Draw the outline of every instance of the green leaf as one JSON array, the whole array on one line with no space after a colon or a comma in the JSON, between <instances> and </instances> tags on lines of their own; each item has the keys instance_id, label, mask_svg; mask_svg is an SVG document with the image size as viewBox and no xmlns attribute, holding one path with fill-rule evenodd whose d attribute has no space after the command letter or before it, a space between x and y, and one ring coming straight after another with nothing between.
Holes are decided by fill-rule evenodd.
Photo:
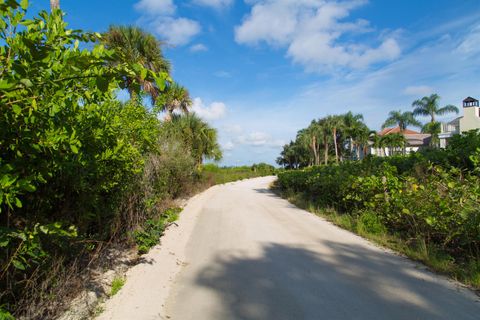
<instances>
[{"instance_id":1,"label":"green leaf","mask_svg":"<svg viewBox=\"0 0 480 320\"><path fill-rule=\"evenodd\" d=\"M70 145L71 150L74 154L78 154L79 150L78 150L77 146L72 144L73 145Z\"/></svg>"},{"instance_id":2,"label":"green leaf","mask_svg":"<svg viewBox=\"0 0 480 320\"><path fill-rule=\"evenodd\" d=\"M28 182L29 181L23 180L18 183L18 186L21 190L29 192L32 192L36 191L36 187Z\"/></svg>"},{"instance_id":3,"label":"green leaf","mask_svg":"<svg viewBox=\"0 0 480 320\"><path fill-rule=\"evenodd\" d=\"M20 5L23 10L27 10L27 9L29 5L29 4L28 0L21 0Z\"/></svg>"},{"instance_id":4,"label":"green leaf","mask_svg":"<svg viewBox=\"0 0 480 320\"><path fill-rule=\"evenodd\" d=\"M22 84L27 88L29 88L33 86L33 83L28 79L21 79L20 82Z\"/></svg>"},{"instance_id":5,"label":"green leaf","mask_svg":"<svg viewBox=\"0 0 480 320\"><path fill-rule=\"evenodd\" d=\"M17 115L21 114L22 110L22 108L18 105L13 105L12 108L13 112Z\"/></svg>"},{"instance_id":6,"label":"green leaf","mask_svg":"<svg viewBox=\"0 0 480 320\"><path fill-rule=\"evenodd\" d=\"M14 87L15 85L15 83L8 82L7 80L1 79L0 80L0 90L10 89Z\"/></svg>"},{"instance_id":7,"label":"green leaf","mask_svg":"<svg viewBox=\"0 0 480 320\"><path fill-rule=\"evenodd\" d=\"M147 70L148 69L142 68L140 73L140 77L143 81L147 76Z\"/></svg>"},{"instance_id":8,"label":"green leaf","mask_svg":"<svg viewBox=\"0 0 480 320\"><path fill-rule=\"evenodd\" d=\"M15 203L16 207L21 208L22 208L23 204L22 206L22 203L19 198L15 198Z\"/></svg>"},{"instance_id":9,"label":"green leaf","mask_svg":"<svg viewBox=\"0 0 480 320\"><path fill-rule=\"evenodd\" d=\"M26 266L24 264L17 260L12 260L12 263L15 268L21 270L25 270L26 268Z\"/></svg>"}]
</instances>

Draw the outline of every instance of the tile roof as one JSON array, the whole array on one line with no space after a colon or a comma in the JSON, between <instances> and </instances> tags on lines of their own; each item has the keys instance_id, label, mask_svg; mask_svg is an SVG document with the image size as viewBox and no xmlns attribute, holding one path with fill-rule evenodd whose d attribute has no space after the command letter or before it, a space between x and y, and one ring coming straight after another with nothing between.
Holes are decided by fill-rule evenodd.
<instances>
[{"instance_id":1,"label":"tile roof","mask_svg":"<svg viewBox=\"0 0 480 320\"><path fill-rule=\"evenodd\" d=\"M378 135L383 136L389 134L396 133L400 133L400 128L398 125L397 127L391 128L385 128L379 132L378 131ZM421 134L418 132L413 130L407 129L403 132L404 135Z\"/></svg>"}]
</instances>

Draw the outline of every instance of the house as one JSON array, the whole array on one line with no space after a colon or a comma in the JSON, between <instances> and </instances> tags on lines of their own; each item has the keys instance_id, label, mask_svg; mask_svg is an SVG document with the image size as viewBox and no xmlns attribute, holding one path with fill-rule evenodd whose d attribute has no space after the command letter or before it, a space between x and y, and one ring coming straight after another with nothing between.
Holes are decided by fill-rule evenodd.
<instances>
[{"instance_id":1,"label":"house","mask_svg":"<svg viewBox=\"0 0 480 320\"><path fill-rule=\"evenodd\" d=\"M463 100L463 116L457 118L447 123L442 123L441 132L439 135L440 143L440 148L445 148L448 143L448 139L455 134L459 134L467 131L476 129L480 129L480 111L479 102L476 98L468 97Z\"/></svg>"},{"instance_id":2,"label":"house","mask_svg":"<svg viewBox=\"0 0 480 320\"><path fill-rule=\"evenodd\" d=\"M399 126L392 128L386 128L376 134L380 137L383 137L392 134L397 134L402 133L406 141L405 151L407 154L418 151L420 148L428 146L430 144L431 136L430 134L426 134L415 131L414 130L406 129L402 132L401 131ZM403 151L398 148L394 148L386 146L378 147L373 147L373 144L370 148L370 152L372 155L383 156L389 156Z\"/></svg>"}]
</instances>

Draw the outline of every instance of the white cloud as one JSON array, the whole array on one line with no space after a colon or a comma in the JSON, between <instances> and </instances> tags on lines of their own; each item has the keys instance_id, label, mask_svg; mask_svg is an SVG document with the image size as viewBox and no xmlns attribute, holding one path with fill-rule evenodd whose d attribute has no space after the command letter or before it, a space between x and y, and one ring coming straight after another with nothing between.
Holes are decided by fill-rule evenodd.
<instances>
[{"instance_id":1,"label":"white cloud","mask_svg":"<svg viewBox=\"0 0 480 320\"><path fill-rule=\"evenodd\" d=\"M423 86L409 86L404 89L404 92L406 95L423 97L431 94L434 93L435 90L431 87L422 85Z\"/></svg>"},{"instance_id":2,"label":"white cloud","mask_svg":"<svg viewBox=\"0 0 480 320\"><path fill-rule=\"evenodd\" d=\"M242 133L243 131L242 127L240 125L236 124L227 124L222 127L225 132L231 134L237 134L237 135Z\"/></svg>"},{"instance_id":3,"label":"white cloud","mask_svg":"<svg viewBox=\"0 0 480 320\"><path fill-rule=\"evenodd\" d=\"M176 45L182 45L186 44L196 35L201 31L201 27L199 23L191 19L183 18L161 17L163 18L156 19L153 23L154 31L164 40L169 44Z\"/></svg>"},{"instance_id":4,"label":"white cloud","mask_svg":"<svg viewBox=\"0 0 480 320\"><path fill-rule=\"evenodd\" d=\"M203 103L202 99L197 97L193 100L192 111L196 113L200 117L206 120L216 120L222 118L226 115L227 109L225 104L221 102L214 102L207 106Z\"/></svg>"},{"instance_id":5,"label":"white cloud","mask_svg":"<svg viewBox=\"0 0 480 320\"><path fill-rule=\"evenodd\" d=\"M471 32L469 34L460 44L457 49L460 53L469 54L474 54L480 52L480 24L472 28Z\"/></svg>"},{"instance_id":6,"label":"white cloud","mask_svg":"<svg viewBox=\"0 0 480 320\"><path fill-rule=\"evenodd\" d=\"M192 2L199 5L210 7L217 9L230 6L233 2L233 0L193 0Z\"/></svg>"},{"instance_id":7,"label":"white cloud","mask_svg":"<svg viewBox=\"0 0 480 320\"><path fill-rule=\"evenodd\" d=\"M281 147L286 143L282 140L278 139L274 139L268 134L264 132L259 131L255 131L245 135L241 135L235 138L235 141L240 144L252 146L257 147Z\"/></svg>"},{"instance_id":8,"label":"white cloud","mask_svg":"<svg viewBox=\"0 0 480 320\"><path fill-rule=\"evenodd\" d=\"M366 3L366 1L330 2L307 0L262 0L254 2L250 15L245 17L241 25L235 28L235 39L239 44L254 45L264 42L271 46L287 48L287 56L291 57L294 62L302 64L309 71L333 71L339 68L364 68L379 62L395 60L400 54L400 48L393 36L388 36L379 41L379 45L375 47L364 45L353 45L349 42L340 40L347 34L351 34L371 32L368 21L361 19L351 22L344 22L340 20L347 18L351 10Z\"/></svg>"},{"instance_id":9,"label":"white cloud","mask_svg":"<svg viewBox=\"0 0 480 320\"><path fill-rule=\"evenodd\" d=\"M232 141L228 141L222 146L223 148L224 149L222 150L229 151L233 150L234 146L235 146L233 142Z\"/></svg>"},{"instance_id":10,"label":"white cloud","mask_svg":"<svg viewBox=\"0 0 480 320\"><path fill-rule=\"evenodd\" d=\"M190 42L193 37L200 33L201 27L197 21L182 17L176 17L175 15L176 7L172 0L141 0L134 5L136 10L142 13L142 15L139 20L141 24L144 24L164 41L171 45L184 45Z\"/></svg>"},{"instance_id":11,"label":"white cloud","mask_svg":"<svg viewBox=\"0 0 480 320\"><path fill-rule=\"evenodd\" d=\"M196 44L191 46L190 49L191 52L203 52L208 51L208 47L203 44L199 43L201 44Z\"/></svg>"},{"instance_id":12,"label":"white cloud","mask_svg":"<svg viewBox=\"0 0 480 320\"><path fill-rule=\"evenodd\" d=\"M175 13L176 7L173 2L173 0L142 0L135 4L135 9L141 12L146 15L171 15Z\"/></svg>"}]
</instances>

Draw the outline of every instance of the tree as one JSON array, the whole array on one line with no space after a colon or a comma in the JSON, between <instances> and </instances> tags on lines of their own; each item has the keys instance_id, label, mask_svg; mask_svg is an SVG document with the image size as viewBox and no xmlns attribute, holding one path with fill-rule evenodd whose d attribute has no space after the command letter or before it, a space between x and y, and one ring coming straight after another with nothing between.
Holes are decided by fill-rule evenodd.
<instances>
[{"instance_id":1,"label":"tree","mask_svg":"<svg viewBox=\"0 0 480 320\"><path fill-rule=\"evenodd\" d=\"M406 142L405 136L403 134L399 133L395 133L391 134L388 134L380 137L380 143L381 147L390 149L390 154L388 155L393 155L398 152L398 149L403 150L405 150ZM386 156L386 151L385 154Z\"/></svg>"},{"instance_id":2,"label":"tree","mask_svg":"<svg viewBox=\"0 0 480 320\"><path fill-rule=\"evenodd\" d=\"M434 121L436 122L430 122L426 124L422 127L422 132L427 133L431 135L430 146L433 147L438 147L440 142L439 135L441 132L441 124L442 123Z\"/></svg>"},{"instance_id":3,"label":"tree","mask_svg":"<svg viewBox=\"0 0 480 320\"><path fill-rule=\"evenodd\" d=\"M280 156L276 160L277 163L289 169L294 169L307 166L311 164L311 159L310 150L308 147L296 140L297 141L290 141L290 143L283 146L283 150L281 151Z\"/></svg>"},{"instance_id":4,"label":"tree","mask_svg":"<svg viewBox=\"0 0 480 320\"><path fill-rule=\"evenodd\" d=\"M411 104L415 108L413 112L414 115L429 116L431 117L431 123L436 123L435 116L440 115L444 115L448 113L459 113L459 109L453 105L447 105L440 108L439 105L440 96L436 94L431 94L433 95L422 97L424 98L416 100Z\"/></svg>"},{"instance_id":5,"label":"tree","mask_svg":"<svg viewBox=\"0 0 480 320\"><path fill-rule=\"evenodd\" d=\"M333 138L333 142L335 151L335 159L338 164L339 161L339 150L337 140L338 140L338 136L337 136L339 129L341 129L344 125L343 116L334 115L333 116L329 116L325 118L325 126L329 129L331 130L331 134Z\"/></svg>"},{"instance_id":6,"label":"tree","mask_svg":"<svg viewBox=\"0 0 480 320\"><path fill-rule=\"evenodd\" d=\"M375 131L370 131L368 135L368 140L372 146L375 150L380 150L380 153L382 153L383 149L383 142L380 135Z\"/></svg>"},{"instance_id":7,"label":"tree","mask_svg":"<svg viewBox=\"0 0 480 320\"><path fill-rule=\"evenodd\" d=\"M169 134L181 139L192 156L194 158L197 165L201 165L204 159L210 159L218 161L222 158L222 154L220 146L218 143L217 133L216 129L212 128L194 113L190 113L185 115L173 115L171 121L165 122L164 125Z\"/></svg>"},{"instance_id":8,"label":"tree","mask_svg":"<svg viewBox=\"0 0 480 320\"><path fill-rule=\"evenodd\" d=\"M107 49L113 49L116 54L113 64L120 64L124 63L132 66L137 69L144 68L155 74L160 78L164 78L170 71L170 63L164 58L161 47L162 43L157 40L153 35L135 26L111 26L107 32L103 34L102 41ZM124 86L129 92L132 99L138 98L135 94L138 87L145 93L150 96L153 104L164 87L164 82L152 81L145 78L145 72L138 75L132 74L124 77Z\"/></svg>"},{"instance_id":9,"label":"tree","mask_svg":"<svg viewBox=\"0 0 480 320\"><path fill-rule=\"evenodd\" d=\"M171 83L173 84L168 85L157 102L157 106L159 106L160 110L167 112L165 119L169 122L173 116L173 112L176 110L180 111L184 113L188 113L189 109L192 105L192 101L189 94L188 90L184 87L176 83Z\"/></svg>"},{"instance_id":10,"label":"tree","mask_svg":"<svg viewBox=\"0 0 480 320\"><path fill-rule=\"evenodd\" d=\"M343 115L343 121L345 134L349 141L350 152L353 156L354 150L358 160L360 157L360 145L367 143L369 130L367 126L363 122L363 115L359 114L354 114L350 111Z\"/></svg>"},{"instance_id":11,"label":"tree","mask_svg":"<svg viewBox=\"0 0 480 320\"><path fill-rule=\"evenodd\" d=\"M324 164L326 165L328 164L329 148L329 137L331 136L332 128L331 124L333 124L327 119L329 118L322 118L317 121L317 123L322 134L323 139L324 155Z\"/></svg>"},{"instance_id":12,"label":"tree","mask_svg":"<svg viewBox=\"0 0 480 320\"><path fill-rule=\"evenodd\" d=\"M310 125L306 128L301 130L297 133L296 143L303 145L308 148L311 152L313 156L309 164L320 165L320 150L321 142L323 139L323 133L321 127L317 121L313 120Z\"/></svg>"},{"instance_id":13,"label":"tree","mask_svg":"<svg viewBox=\"0 0 480 320\"><path fill-rule=\"evenodd\" d=\"M406 129L407 127L411 125L419 127L421 126L421 123L417 120L415 118L413 113L411 112L403 112L403 114L400 110L398 111L390 111L389 116L386 120L382 126L382 128L398 125L402 134Z\"/></svg>"},{"instance_id":14,"label":"tree","mask_svg":"<svg viewBox=\"0 0 480 320\"><path fill-rule=\"evenodd\" d=\"M142 75L143 79L153 81L151 72L140 67L134 69L123 63L113 65L109 62L113 54L99 43L97 34L67 29L60 10L55 10L50 14L43 10L31 18L26 13L28 1L17 2L10 0L0 2L0 213L1 265L0 286L0 315L5 307L17 310L20 318L32 318L21 314L30 301L37 306L54 297L53 292L57 286L51 282L41 283L51 271L52 263L64 270L76 255L88 251L79 241L94 239L102 242L110 239L114 217L119 217L121 210L116 207L143 168L142 145L146 146L157 138L158 119L144 108L130 109L115 102L115 92L122 86L124 75ZM140 130L133 132L125 124L136 126L141 122L138 127L148 133L143 142L131 141L132 137L142 137ZM39 296L33 287L45 288ZM51 318L42 312L34 317Z\"/></svg>"}]
</instances>

